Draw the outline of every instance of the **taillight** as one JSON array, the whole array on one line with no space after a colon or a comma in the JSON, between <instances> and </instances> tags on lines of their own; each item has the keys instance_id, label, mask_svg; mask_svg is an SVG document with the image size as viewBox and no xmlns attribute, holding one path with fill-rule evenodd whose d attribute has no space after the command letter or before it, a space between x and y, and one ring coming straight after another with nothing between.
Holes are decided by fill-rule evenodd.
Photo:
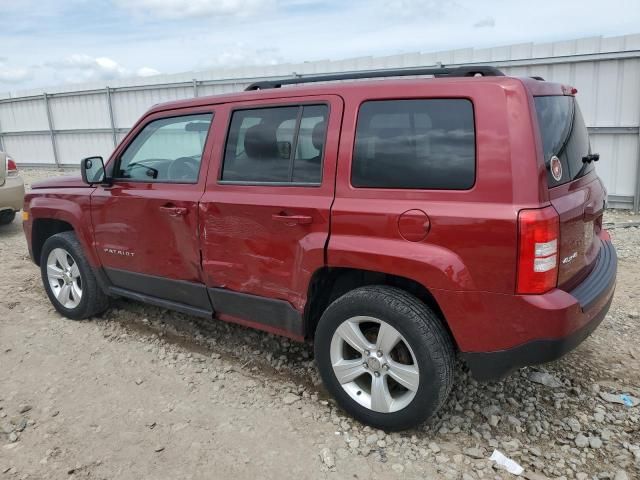
<instances>
[{"instance_id":1,"label":"taillight","mask_svg":"<svg viewBox=\"0 0 640 480\"><path fill-rule=\"evenodd\" d=\"M540 209L525 209L520 211L518 217L518 228L519 244L516 294L542 294L557 286L558 268L559 220L557 212L552 206Z\"/></svg>"},{"instance_id":2,"label":"taillight","mask_svg":"<svg viewBox=\"0 0 640 480\"><path fill-rule=\"evenodd\" d=\"M6 165L7 176L17 175L18 171L17 166L14 160L10 158L7 158Z\"/></svg>"}]
</instances>

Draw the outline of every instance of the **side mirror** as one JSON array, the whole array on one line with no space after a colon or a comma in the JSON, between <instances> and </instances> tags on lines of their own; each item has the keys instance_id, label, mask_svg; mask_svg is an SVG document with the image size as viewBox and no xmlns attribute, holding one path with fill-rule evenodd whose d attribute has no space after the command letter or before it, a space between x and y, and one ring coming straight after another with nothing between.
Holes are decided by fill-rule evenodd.
<instances>
[{"instance_id":1,"label":"side mirror","mask_svg":"<svg viewBox=\"0 0 640 480\"><path fill-rule=\"evenodd\" d=\"M82 179L85 183L90 184L102 183L106 180L106 175L103 158L99 156L91 157L84 158L81 162L81 173Z\"/></svg>"}]
</instances>

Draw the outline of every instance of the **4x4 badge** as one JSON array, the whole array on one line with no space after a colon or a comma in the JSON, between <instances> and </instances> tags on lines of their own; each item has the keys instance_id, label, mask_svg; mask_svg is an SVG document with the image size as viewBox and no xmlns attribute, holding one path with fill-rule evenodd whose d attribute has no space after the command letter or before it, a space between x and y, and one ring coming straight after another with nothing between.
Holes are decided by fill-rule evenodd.
<instances>
[{"instance_id":1,"label":"4x4 badge","mask_svg":"<svg viewBox=\"0 0 640 480\"><path fill-rule=\"evenodd\" d=\"M550 167L553 178L557 181L560 181L562 177L563 172L562 171L562 164L558 157L554 155L554 156L551 157L550 162Z\"/></svg>"}]
</instances>

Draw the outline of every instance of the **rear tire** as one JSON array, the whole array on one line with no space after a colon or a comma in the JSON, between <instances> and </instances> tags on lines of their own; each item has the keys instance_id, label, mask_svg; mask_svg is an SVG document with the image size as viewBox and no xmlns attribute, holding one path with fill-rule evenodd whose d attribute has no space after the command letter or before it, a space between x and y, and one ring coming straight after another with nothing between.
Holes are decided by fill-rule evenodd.
<instances>
[{"instance_id":1,"label":"rear tire","mask_svg":"<svg viewBox=\"0 0 640 480\"><path fill-rule=\"evenodd\" d=\"M108 297L99 286L95 275L85 256L81 246L74 232L68 231L53 235L46 240L43 246L40 262L41 272L44 287L51 302L58 312L67 318L75 320L87 319L103 312L108 308Z\"/></svg>"},{"instance_id":2,"label":"rear tire","mask_svg":"<svg viewBox=\"0 0 640 480\"><path fill-rule=\"evenodd\" d=\"M451 391L454 375L454 349L450 338L436 314L417 298L400 289L387 286L367 286L353 290L334 301L324 312L317 327L314 346L317 365L325 386L345 411L363 423L386 430L402 430L419 425L439 410Z\"/></svg>"},{"instance_id":3,"label":"rear tire","mask_svg":"<svg viewBox=\"0 0 640 480\"><path fill-rule=\"evenodd\" d=\"M12 223L15 218L16 214L16 212L12 210L4 210L0 212L0 225L8 225L8 224Z\"/></svg>"}]
</instances>

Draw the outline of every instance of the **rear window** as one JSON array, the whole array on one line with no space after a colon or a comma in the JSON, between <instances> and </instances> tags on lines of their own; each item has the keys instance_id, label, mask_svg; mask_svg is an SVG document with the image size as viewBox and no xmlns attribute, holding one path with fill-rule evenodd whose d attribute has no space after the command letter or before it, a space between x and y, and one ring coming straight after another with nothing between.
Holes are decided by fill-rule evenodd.
<instances>
[{"instance_id":1,"label":"rear window","mask_svg":"<svg viewBox=\"0 0 640 480\"><path fill-rule=\"evenodd\" d=\"M329 113L327 105L305 105L303 106L276 107L240 110L233 113L227 141L221 180L228 181L250 183L262 183L320 185L322 177L322 164L327 122Z\"/></svg>"},{"instance_id":2,"label":"rear window","mask_svg":"<svg viewBox=\"0 0 640 480\"><path fill-rule=\"evenodd\" d=\"M583 158L590 153L590 148L588 132L578 105L574 97L570 96L539 96L534 98L537 117L542 140L545 164L547 168L547 178L549 187L560 185L576 179L593 170L593 163L583 163ZM555 179L551 170L551 158L557 156L562 166L561 174Z\"/></svg>"},{"instance_id":3,"label":"rear window","mask_svg":"<svg viewBox=\"0 0 640 480\"><path fill-rule=\"evenodd\" d=\"M363 103L359 111L352 168L352 186L359 187L416 189L451 189L460 190L472 188L475 180L475 137L473 107L468 99L421 99L417 100L397 100L371 101Z\"/></svg>"}]
</instances>

